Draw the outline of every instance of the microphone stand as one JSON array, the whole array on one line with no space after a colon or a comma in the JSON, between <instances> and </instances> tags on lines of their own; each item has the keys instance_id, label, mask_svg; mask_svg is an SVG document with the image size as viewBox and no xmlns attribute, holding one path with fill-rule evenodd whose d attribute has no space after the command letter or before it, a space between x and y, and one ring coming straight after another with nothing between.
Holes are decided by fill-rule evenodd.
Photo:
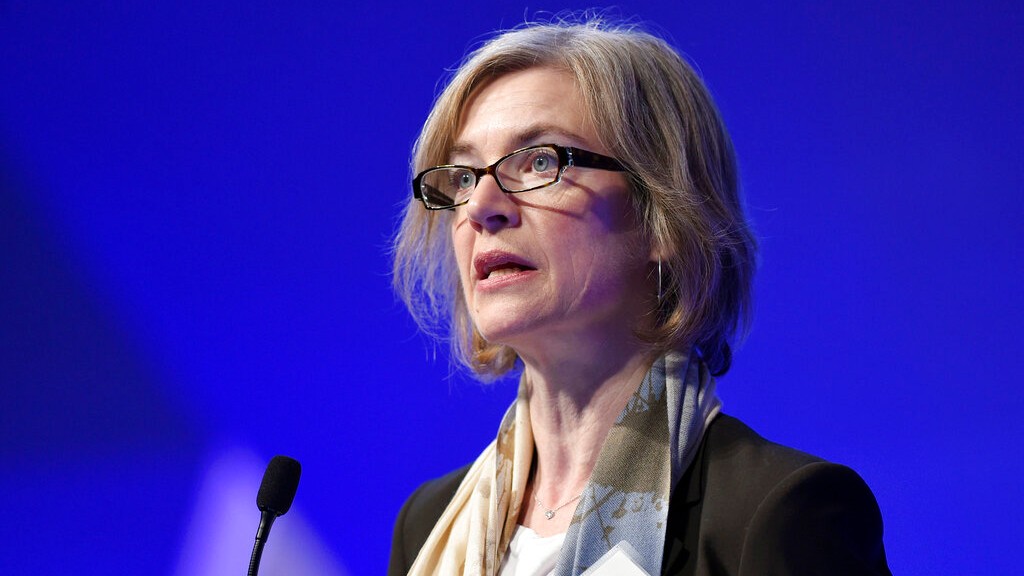
<instances>
[{"instance_id":1,"label":"microphone stand","mask_svg":"<svg viewBox=\"0 0 1024 576\"><path fill-rule=\"evenodd\" d=\"M262 554L272 525L278 514L271 510L261 510L261 517L252 552L249 565L248 576L257 576Z\"/></svg>"}]
</instances>

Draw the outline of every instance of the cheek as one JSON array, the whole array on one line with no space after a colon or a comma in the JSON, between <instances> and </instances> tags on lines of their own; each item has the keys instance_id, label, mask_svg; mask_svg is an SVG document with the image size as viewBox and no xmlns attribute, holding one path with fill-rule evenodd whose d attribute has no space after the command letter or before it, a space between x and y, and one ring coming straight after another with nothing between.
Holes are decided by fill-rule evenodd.
<instances>
[{"instance_id":1,"label":"cheek","mask_svg":"<svg viewBox=\"0 0 1024 576\"><path fill-rule=\"evenodd\" d=\"M459 225L457 220L453 222L451 229L451 241L458 270L458 276L464 288L468 280L467 274L471 267L471 262L473 246L473 242L472 234L467 232L466 228Z\"/></svg>"},{"instance_id":2,"label":"cheek","mask_svg":"<svg viewBox=\"0 0 1024 576\"><path fill-rule=\"evenodd\" d=\"M569 265L563 271L563 281L574 286L580 297L584 291L594 296L610 291L618 291L635 284L644 277L648 256L627 202L611 202L602 205L584 221L576 222L574 226L563 227L556 244L561 260Z\"/></svg>"},{"instance_id":3,"label":"cheek","mask_svg":"<svg viewBox=\"0 0 1024 576\"><path fill-rule=\"evenodd\" d=\"M461 259L463 257L461 253L465 248L466 240L462 225L461 224L462 220L457 213L455 218L453 218L449 226L449 232L451 240L451 244L455 253L457 259Z\"/></svg>"},{"instance_id":4,"label":"cheek","mask_svg":"<svg viewBox=\"0 0 1024 576\"><path fill-rule=\"evenodd\" d=\"M591 209L592 217L599 222L604 231L611 235L621 235L633 233L638 230L638 222L632 200L628 193L617 193L605 197L594 203Z\"/></svg>"}]
</instances>

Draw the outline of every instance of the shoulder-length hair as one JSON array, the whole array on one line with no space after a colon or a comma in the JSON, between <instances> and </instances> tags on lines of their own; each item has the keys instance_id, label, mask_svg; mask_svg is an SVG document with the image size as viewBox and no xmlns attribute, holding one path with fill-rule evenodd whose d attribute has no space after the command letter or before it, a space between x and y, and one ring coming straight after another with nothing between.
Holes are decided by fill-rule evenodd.
<instances>
[{"instance_id":1,"label":"shoulder-length hair","mask_svg":"<svg viewBox=\"0 0 1024 576\"><path fill-rule=\"evenodd\" d=\"M733 146L714 101L693 68L663 40L635 28L589 22L532 24L499 34L469 55L437 98L413 150L412 173L447 162L465 104L476 89L498 76L534 67L552 67L569 72L577 82L588 115L607 150L628 167L635 209L647 238L661 251L661 293L655 328L636 335L659 349L696 350L716 375L727 371L731 362L730 341L749 326L752 309L752 279L756 264L756 242L745 215L739 191ZM431 336L450 339L454 357L482 378L497 377L512 369L518 357L513 349L485 341L473 326L460 285L450 234L451 211L431 212L410 198L394 242L393 286L421 328Z\"/></svg>"}]
</instances>

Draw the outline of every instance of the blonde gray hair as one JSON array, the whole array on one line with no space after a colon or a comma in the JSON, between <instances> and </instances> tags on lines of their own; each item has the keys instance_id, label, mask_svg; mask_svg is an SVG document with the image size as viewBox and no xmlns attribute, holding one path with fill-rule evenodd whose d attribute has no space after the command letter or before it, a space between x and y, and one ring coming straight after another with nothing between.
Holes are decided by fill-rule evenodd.
<instances>
[{"instance_id":1,"label":"blonde gray hair","mask_svg":"<svg viewBox=\"0 0 1024 576\"><path fill-rule=\"evenodd\" d=\"M661 39L630 26L619 26L593 21L531 24L497 35L468 56L436 100L413 150L412 173L447 162L465 103L478 87L501 75L534 67L551 67L569 72L576 80L589 117L598 132L602 145L629 169L635 208L645 234L661 251L662 291L655 328L637 335L659 349L697 350L714 374L725 373L731 362L730 342L749 325L752 309L752 282L756 257L756 242L746 218L738 188L736 163L731 140L710 94L692 67ZM513 349L485 341L473 326L460 286L449 226L452 211L429 212L411 197L394 241L393 287L421 328L433 337L449 338L455 358L483 378L499 376L512 369L518 357Z\"/></svg>"}]
</instances>

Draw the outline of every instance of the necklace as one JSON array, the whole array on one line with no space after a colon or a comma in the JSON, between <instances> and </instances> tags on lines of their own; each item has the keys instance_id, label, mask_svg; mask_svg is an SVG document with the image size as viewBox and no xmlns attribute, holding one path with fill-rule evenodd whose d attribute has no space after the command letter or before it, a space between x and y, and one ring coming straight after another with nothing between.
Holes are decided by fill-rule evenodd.
<instances>
[{"instance_id":1,"label":"necklace","mask_svg":"<svg viewBox=\"0 0 1024 576\"><path fill-rule=\"evenodd\" d=\"M549 508L542 503L535 494L534 498L537 504L544 510L544 514L549 521L555 516L556 512L581 498L583 494L577 495L564 503L554 508Z\"/></svg>"}]
</instances>

